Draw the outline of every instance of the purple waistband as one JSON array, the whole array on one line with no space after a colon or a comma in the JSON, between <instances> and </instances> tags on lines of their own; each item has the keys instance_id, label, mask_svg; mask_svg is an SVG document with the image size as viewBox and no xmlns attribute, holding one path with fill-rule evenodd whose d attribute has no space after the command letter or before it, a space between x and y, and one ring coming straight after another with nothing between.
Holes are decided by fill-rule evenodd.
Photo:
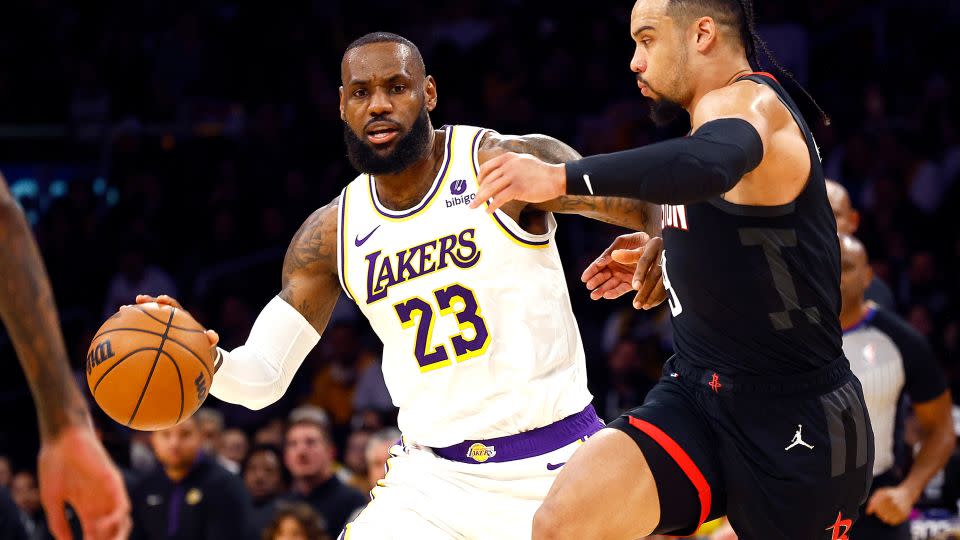
<instances>
[{"instance_id":1,"label":"purple waistband","mask_svg":"<svg viewBox=\"0 0 960 540\"><path fill-rule=\"evenodd\" d=\"M471 464L505 462L528 458L545 454L563 447L578 440L592 435L605 426L592 405L588 405L584 410L543 427L512 435L485 440L469 440L449 447L432 449L436 456L453 461Z\"/></svg>"}]
</instances>

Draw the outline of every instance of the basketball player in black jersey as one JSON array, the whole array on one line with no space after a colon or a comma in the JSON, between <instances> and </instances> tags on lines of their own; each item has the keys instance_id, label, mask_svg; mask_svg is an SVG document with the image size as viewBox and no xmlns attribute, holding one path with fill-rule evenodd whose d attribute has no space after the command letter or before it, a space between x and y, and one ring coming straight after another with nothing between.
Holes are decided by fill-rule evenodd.
<instances>
[{"instance_id":1,"label":"basketball player in black jersey","mask_svg":"<svg viewBox=\"0 0 960 540\"><path fill-rule=\"evenodd\" d=\"M741 539L846 539L871 483L873 437L859 382L852 374L841 347L838 238L815 142L797 107L773 76L750 69L755 44L749 0L639 0L633 7L630 32L637 46L630 64L642 93L653 100L655 117L676 106L687 110L693 127L689 136L622 152L551 165L522 154L504 154L483 164L475 207L489 199L491 210L510 200L543 201L565 194L630 197L663 204L664 248L661 264L671 312L676 352L642 406L632 410L590 439L566 464L534 520L534 538L635 538L652 533L690 535L703 521L726 514ZM600 262L592 284L615 295L631 280L644 282Z\"/></svg>"}]
</instances>

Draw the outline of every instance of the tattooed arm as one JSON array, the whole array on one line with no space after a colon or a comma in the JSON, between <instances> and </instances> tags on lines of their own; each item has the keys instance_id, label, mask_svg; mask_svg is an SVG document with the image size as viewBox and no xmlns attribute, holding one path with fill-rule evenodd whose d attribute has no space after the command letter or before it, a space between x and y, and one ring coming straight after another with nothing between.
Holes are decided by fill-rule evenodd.
<instances>
[{"instance_id":1,"label":"tattooed arm","mask_svg":"<svg viewBox=\"0 0 960 540\"><path fill-rule=\"evenodd\" d=\"M646 232L652 236L660 235L660 206L634 199L611 197L593 197L565 195L543 203L533 203L526 205L527 209L562 213L577 214L634 230ZM562 163L582 157L576 150L555 138L544 135L536 134L521 136L508 136L490 133L486 135L481 143L478 156L481 163L498 155L508 152L531 154L547 163Z\"/></svg>"},{"instance_id":2,"label":"tattooed arm","mask_svg":"<svg viewBox=\"0 0 960 540\"><path fill-rule=\"evenodd\" d=\"M209 392L220 400L258 410L275 402L285 393L302 362L318 342L329 320L340 293L337 269L338 199L334 199L331 203L317 210L307 219L294 236L288 248L283 265L280 293L265 306L257 318L245 344L231 351L216 348L217 368ZM138 303L153 301L179 306L175 300L166 296L155 298L142 295L137 297ZM213 347L219 339L215 332L207 331Z\"/></svg>"},{"instance_id":3,"label":"tattooed arm","mask_svg":"<svg viewBox=\"0 0 960 540\"><path fill-rule=\"evenodd\" d=\"M25 218L16 201L0 177L0 314L12 340L36 404L41 435L45 440L55 436L65 427L71 425L86 425L90 420L86 404L72 378L52 292L42 260Z\"/></svg>"},{"instance_id":4,"label":"tattooed arm","mask_svg":"<svg viewBox=\"0 0 960 540\"><path fill-rule=\"evenodd\" d=\"M502 209L509 212L512 205L526 205L525 209L566 213L575 213L642 232L621 236L584 271L581 278L591 292L591 298L595 300L616 298L635 289L634 306L640 309L649 309L658 305L666 298L659 261L662 249L660 206L635 199L605 197L562 195L558 198L541 203L508 202ZM530 154L547 163L556 164L581 158L580 154L559 140L543 135L509 136L490 134L480 143L480 163L508 152ZM516 217L522 217L522 209Z\"/></svg>"},{"instance_id":5,"label":"tattooed arm","mask_svg":"<svg viewBox=\"0 0 960 540\"><path fill-rule=\"evenodd\" d=\"M0 175L0 315L13 343L35 401L42 443L38 464L41 501L46 511L51 532L61 539L69 534L63 503L69 502L78 514L86 536L100 538L125 537L130 529L129 502L119 473L95 435L86 403L72 376L61 332L52 291L41 257L24 215Z\"/></svg>"},{"instance_id":6,"label":"tattooed arm","mask_svg":"<svg viewBox=\"0 0 960 540\"><path fill-rule=\"evenodd\" d=\"M285 257L282 275L282 289L279 296L298 311L321 334L325 329L341 291L338 277L337 258L338 213L339 197L330 203L314 212L304 223L294 236Z\"/></svg>"}]
</instances>

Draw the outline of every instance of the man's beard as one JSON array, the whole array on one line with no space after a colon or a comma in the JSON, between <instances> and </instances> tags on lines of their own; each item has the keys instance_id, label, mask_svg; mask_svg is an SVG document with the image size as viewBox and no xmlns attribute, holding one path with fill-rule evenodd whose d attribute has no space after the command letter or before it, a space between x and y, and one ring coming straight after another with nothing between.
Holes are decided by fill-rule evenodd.
<instances>
[{"instance_id":1,"label":"man's beard","mask_svg":"<svg viewBox=\"0 0 960 540\"><path fill-rule=\"evenodd\" d=\"M344 123L344 139L348 153L348 158L352 166L361 173L379 175L400 173L425 155L431 130L427 108L423 107L417 119L407 134L399 137L392 152L386 155L381 155L377 153L372 144L358 137L353 131L348 124Z\"/></svg>"},{"instance_id":2,"label":"man's beard","mask_svg":"<svg viewBox=\"0 0 960 540\"><path fill-rule=\"evenodd\" d=\"M650 106L650 118L657 127L665 127L687 112L682 106L675 102L662 97L659 99L652 99Z\"/></svg>"}]
</instances>

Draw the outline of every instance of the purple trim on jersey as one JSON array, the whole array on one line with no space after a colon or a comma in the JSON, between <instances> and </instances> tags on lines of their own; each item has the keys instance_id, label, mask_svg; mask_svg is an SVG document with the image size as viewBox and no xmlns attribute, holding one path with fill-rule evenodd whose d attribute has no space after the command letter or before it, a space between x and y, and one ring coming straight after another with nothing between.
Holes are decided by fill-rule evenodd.
<instances>
[{"instance_id":1,"label":"purple trim on jersey","mask_svg":"<svg viewBox=\"0 0 960 540\"><path fill-rule=\"evenodd\" d=\"M341 193L340 199L339 218L339 235L340 239L339 254L339 258L340 276L344 291L349 298L356 302L347 288L347 276L345 272L345 243L347 239L345 235L346 201L347 188L345 187Z\"/></svg>"},{"instance_id":2,"label":"purple trim on jersey","mask_svg":"<svg viewBox=\"0 0 960 540\"><path fill-rule=\"evenodd\" d=\"M595 433L604 427L593 406L589 404L584 410L546 426L517 434L485 440L469 440L449 447L432 449L437 456L453 461L477 465L478 460L468 457L472 445L480 444L493 450L493 455L486 458L482 463L508 462L538 456L554 451Z\"/></svg>"},{"instance_id":3,"label":"purple trim on jersey","mask_svg":"<svg viewBox=\"0 0 960 540\"><path fill-rule=\"evenodd\" d=\"M446 141L445 160L442 168L435 179L433 188L429 195L423 199L419 205L399 215L393 215L382 212L377 204L379 201L375 194L375 183L372 175L368 175L370 195L376 212L385 217L391 219L401 219L409 217L423 210L437 194L445 176L450 164L453 159L452 153L453 127L451 126L447 128Z\"/></svg>"},{"instance_id":4,"label":"purple trim on jersey","mask_svg":"<svg viewBox=\"0 0 960 540\"><path fill-rule=\"evenodd\" d=\"M528 240L514 233L497 214L500 210L497 210L493 215L494 219L499 223L503 230L516 240L527 245L540 246L544 246L549 244L549 239L540 241Z\"/></svg>"},{"instance_id":5,"label":"purple trim on jersey","mask_svg":"<svg viewBox=\"0 0 960 540\"><path fill-rule=\"evenodd\" d=\"M535 246L544 246L549 244L549 240L536 241L523 238L514 233L511 229L495 212L493 216L499 224L503 230L516 240L524 244ZM478 158L476 154L477 148L477 141L480 136L488 130L480 129L475 135L471 143L471 165L477 178L479 177L479 172L477 168ZM490 203L485 203L488 207Z\"/></svg>"},{"instance_id":6,"label":"purple trim on jersey","mask_svg":"<svg viewBox=\"0 0 960 540\"><path fill-rule=\"evenodd\" d=\"M869 304L867 311L861 319L857 323L850 327L843 330L843 335L856 331L862 328L870 323L874 317L877 311L877 305Z\"/></svg>"},{"instance_id":7,"label":"purple trim on jersey","mask_svg":"<svg viewBox=\"0 0 960 540\"><path fill-rule=\"evenodd\" d=\"M479 172L477 166L478 161L478 157L475 153L477 149L477 139L487 130L480 129L475 135L471 143L471 165L474 171L475 176L479 177Z\"/></svg>"},{"instance_id":8,"label":"purple trim on jersey","mask_svg":"<svg viewBox=\"0 0 960 540\"><path fill-rule=\"evenodd\" d=\"M185 494L184 493L184 487L181 483L174 486L169 496L167 532L167 537L174 537L179 529L180 515L181 508Z\"/></svg>"}]
</instances>

